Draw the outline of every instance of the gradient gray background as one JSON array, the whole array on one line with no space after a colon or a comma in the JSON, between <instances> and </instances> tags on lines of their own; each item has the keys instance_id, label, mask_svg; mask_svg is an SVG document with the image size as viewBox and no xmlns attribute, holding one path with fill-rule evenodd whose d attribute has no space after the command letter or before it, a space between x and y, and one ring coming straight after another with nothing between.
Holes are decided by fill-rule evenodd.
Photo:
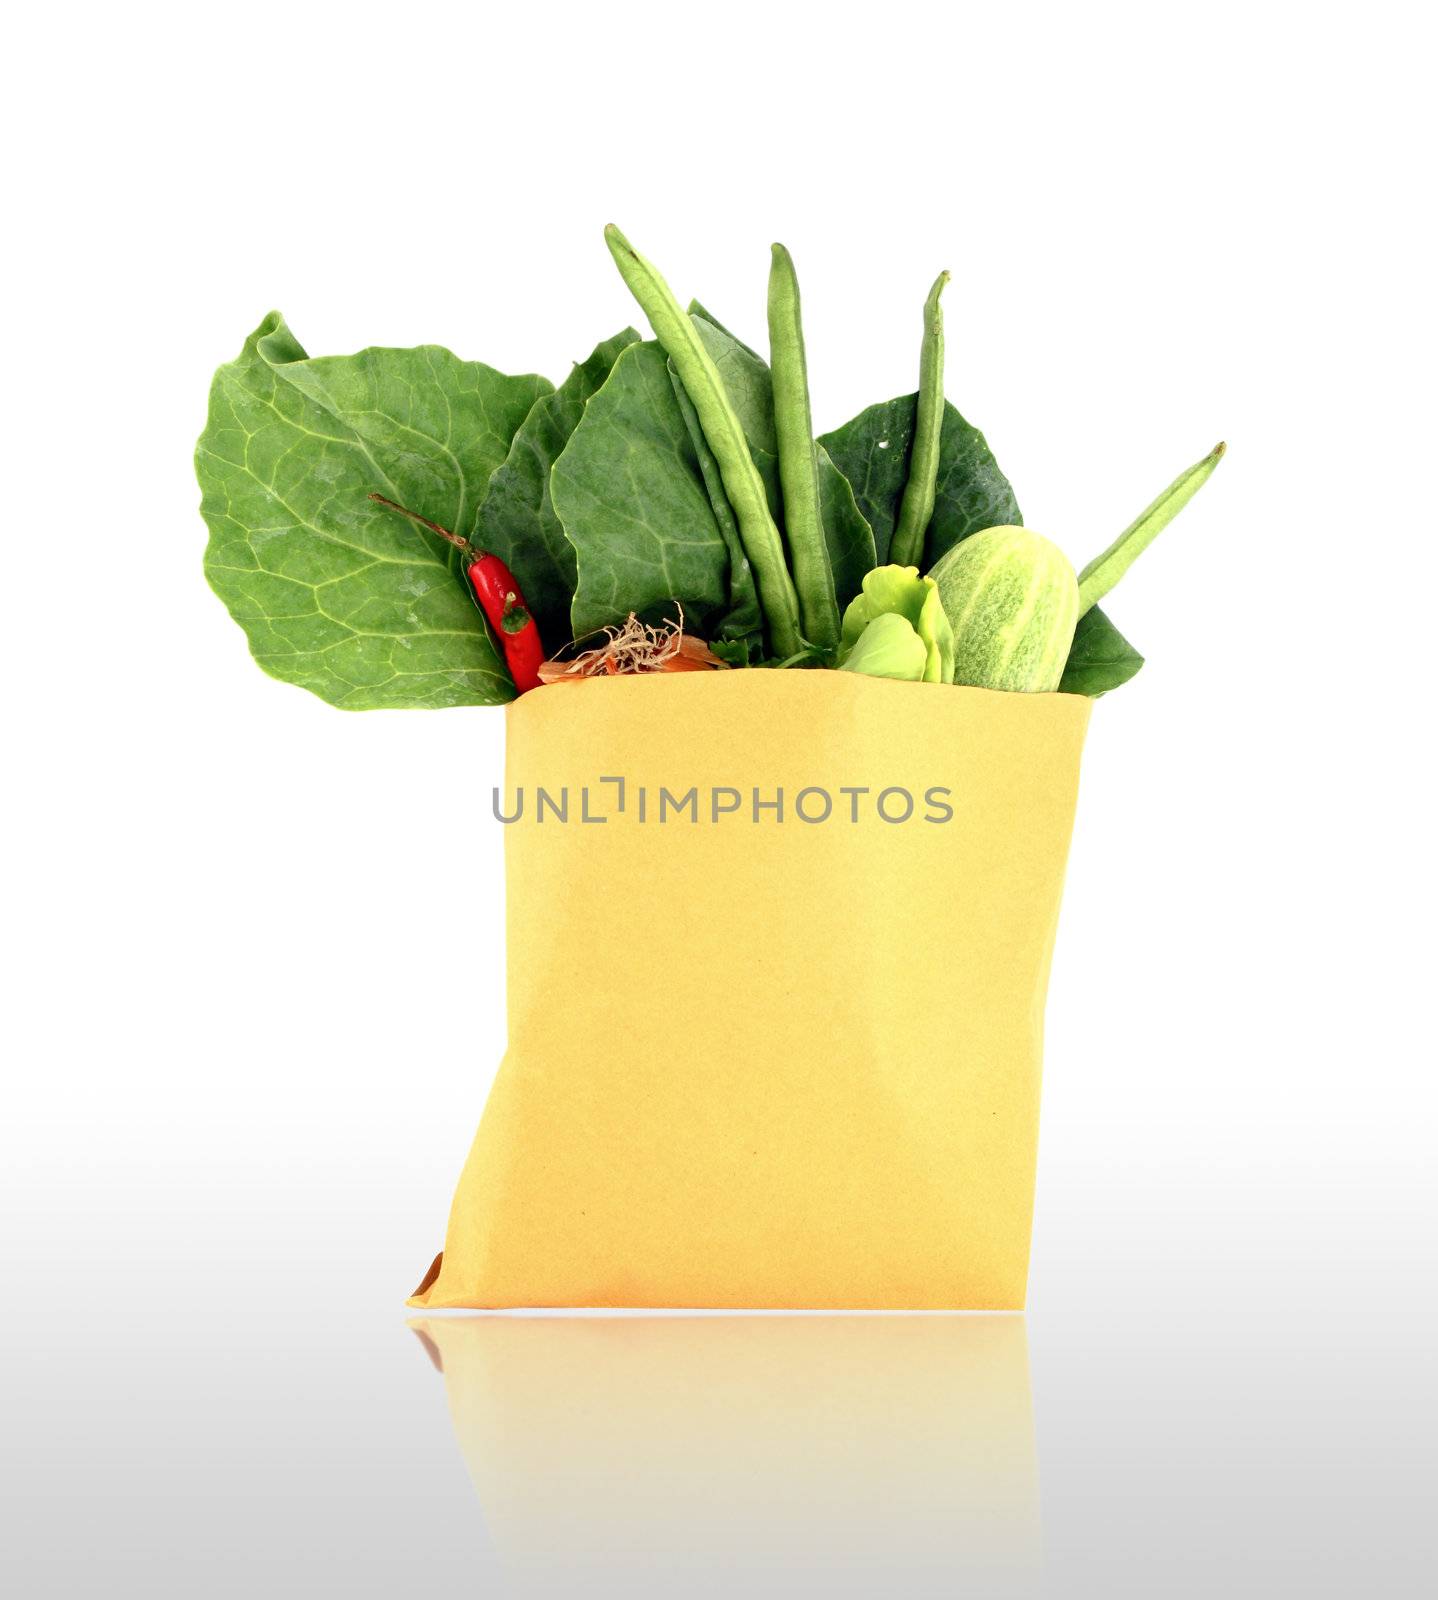
<instances>
[{"instance_id":1,"label":"gradient gray background","mask_svg":"<svg viewBox=\"0 0 1438 1600\"><path fill-rule=\"evenodd\" d=\"M847 35L744 5L647 24L636 6L472 19L462 8L257 5L168 25L161 7L80 7L23 22L6 108L17 165L6 538L8 1032L0 1126L0 1587L19 1596L514 1594L980 1594L1133 1595L1418 1595L1433 1582L1434 1305L1432 252L1421 208L1432 103L1406 6L1007 7L983 18L894 3ZM1113 607L1150 665L1095 713L1052 985L1031 1306L1025 1319L748 1319L486 1324L446 1360L462 1426L401 1302L431 1258L502 1042L499 829L474 818L500 772L500 713L345 716L259 674L203 580L189 453L210 372L274 302L315 352L438 339L504 368L554 375L635 314L598 238L610 216L749 339L762 340L765 245L782 235L801 265L818 426L911 386L922 292L949 265L950 395L983 425L1033 524L1083 559L1220 434L1231 455ZM674 45L689 51L683 94L664 86Z\"/></svg>"}]
</instances>

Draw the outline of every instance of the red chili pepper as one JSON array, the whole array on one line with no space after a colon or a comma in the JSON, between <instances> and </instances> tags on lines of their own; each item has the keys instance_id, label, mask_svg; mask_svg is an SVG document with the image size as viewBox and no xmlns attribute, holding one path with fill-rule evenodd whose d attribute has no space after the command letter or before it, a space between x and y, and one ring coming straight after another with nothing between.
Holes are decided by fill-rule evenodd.
<instances>
[{"instance_id":1,"label":"red chili pepper","mask_svg":"<svg viewBox=\"0 0 1438 1600\"><path fill-rule=\"evenodd\" d=\"M540 686L542 681L538 671L546 658L537 625L515 588L507 593L506 605L501 617L500 634L507 662L519 693Z\"/></svg>"},{"instance_id":2,"label":"red chili pepper","mask_svg":"<svg viewBox=\"0 0 1438 1600\"><path fill-rule=\"evenodd\" d=\"M466 575L482 611L498 635L505 659L519 694L541 685L538 669L545 658L538 628L509 567L498 557L477 547L444 527L374 492L368 498L419 523L461 550L467 558Z\"/></svg>"}]
</instances>

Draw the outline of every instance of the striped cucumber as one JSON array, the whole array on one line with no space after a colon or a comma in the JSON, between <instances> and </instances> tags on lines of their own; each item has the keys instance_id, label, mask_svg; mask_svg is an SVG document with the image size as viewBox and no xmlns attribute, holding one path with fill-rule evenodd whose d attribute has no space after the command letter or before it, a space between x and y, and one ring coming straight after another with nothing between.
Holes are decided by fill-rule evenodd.
<instances>
[{"instance_id":1,"label":"striped cucumber","mask_svg":"<svg viewBox=\"0 0 1438 1600\"><path fill-rule=\"evenodd\" d=\"M1059 687L1079 614L1079 589L1073 567L1060 549L1045 537L1020 526L999 526L972 535L950 549L930 570L955 636L955 683L988 689L1027 692L1053 692Z\"/></svg>"}]
</instances>

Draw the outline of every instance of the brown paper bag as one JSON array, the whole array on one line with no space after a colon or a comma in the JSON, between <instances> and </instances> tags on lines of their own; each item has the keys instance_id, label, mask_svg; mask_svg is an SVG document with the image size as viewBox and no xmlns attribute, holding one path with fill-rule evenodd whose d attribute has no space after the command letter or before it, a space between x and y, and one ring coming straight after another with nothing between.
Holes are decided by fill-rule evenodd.
<instances>
[{"instance_id":1,"label":"brown paper bag","mask_svg":"<svg viewBox=\"0 0 1438 1600\"><path fill-rule=\"evenodd\" d=\"M508 708L507 780L500 807L506 826L509 1044L455 1197L443 1252L411 1303L438 1307L1017 1308L1024 1304L1037 1141L1043 1009L1090 701L1076 696L1007 694L830 672L750 670L604 679L539 689Z\"/></svg>"}]
</instances>

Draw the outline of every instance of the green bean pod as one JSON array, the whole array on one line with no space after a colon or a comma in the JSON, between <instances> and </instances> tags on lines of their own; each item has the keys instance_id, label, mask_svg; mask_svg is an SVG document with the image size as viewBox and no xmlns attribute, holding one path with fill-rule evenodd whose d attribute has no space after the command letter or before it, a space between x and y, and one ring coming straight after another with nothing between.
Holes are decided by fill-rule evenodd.
<instances>
[{"instance_id":1,"label":"green bean pod","mask_svg":"<svg viewBox=\"0 0 1438 1600\"><path fill-rule=\"evenodd\" d=\"M1088 611L1114 587L1141 553L1188 503L1208 479L1225 453L1226 445L1222 441L1207 456L1184 472L1103 552L1086 566L1079 575L1080 616Z\"/></svg>"},{"instance_id":2,"label":"green bean pod","mask_svg":"<svg viewBox=\"0 0 1438 1600\"><path fill-rule=\"evenodd\" d=\"M832 571L821 515L817 455L813 434L798 280L790 254L782 244L773 244L767 303L771 351L771 370L786 542L799 605L803 633L808 642L827 651L837 647L840 625Z\"/></svg>"},{"instance_id":3,"label":"green bean pod","mask_svg":"<svg viewBox=\"0 0 1438 1600\"><path fill-rule=\"evenodd\" d=\"M797 596L786 564L781 536L769 509L764 487L720 375L694 327L657 269L631 246L620 230L610 223L604 237L623 279L648 319L659 342L673 362L698 415L702 432L714 455L754 575L774 652L783 658L803 651Z\"/></svg>"},{"instance_id":4,"label":"green bean pod","mask_svg":"<svg viewBox=\"0 0 1438 1600\"><path fill-rule=\"evenodd\" d=\"M946 270L936 279L925 302L919 388L908 476L888 559L895 564L923 566L925 538L934 509L944 406L944 332L940 297L951 275Z\"/></svg>"}]
</instances>

